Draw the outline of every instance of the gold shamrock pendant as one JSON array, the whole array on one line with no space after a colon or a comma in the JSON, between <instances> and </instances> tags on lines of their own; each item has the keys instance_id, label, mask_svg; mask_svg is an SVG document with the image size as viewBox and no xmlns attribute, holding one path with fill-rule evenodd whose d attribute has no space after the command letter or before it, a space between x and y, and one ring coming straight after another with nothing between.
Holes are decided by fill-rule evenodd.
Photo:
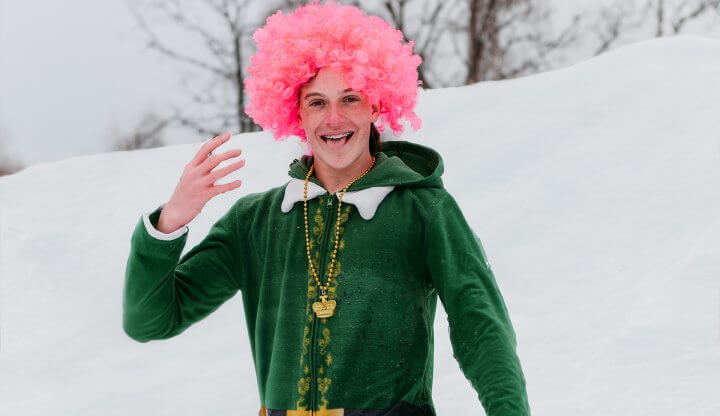
<instances>
[{"instance_id":1,"label":"gold shamrock pendant","mask_svg":"<svg viewBox=\"0 0 720 416\"><path fill-rule=\"evenodd\" d=\"M321 301L317 302L317 301L313 303L313 310L318 318L326 318L332 316L336 307L336 300L327 300L327 295L320 296Z\"/></svg>"}]
</instances>

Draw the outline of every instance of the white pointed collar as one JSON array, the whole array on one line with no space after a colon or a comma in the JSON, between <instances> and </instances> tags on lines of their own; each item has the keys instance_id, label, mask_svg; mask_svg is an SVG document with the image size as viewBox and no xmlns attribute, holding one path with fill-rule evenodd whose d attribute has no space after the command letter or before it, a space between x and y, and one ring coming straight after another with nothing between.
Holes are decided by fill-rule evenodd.
<instances>
[{"instance_id":1,"label":"white pointed collar","mask_svg":"<svg viewBox=\"0 0 720 416\"><path fill-rule=\"evenodd\" d=\"M368 220L373 217L379 205L382 201L394 188L394 186L378 186L356 191L349 191L344 194L343 198L343 202L353 204L357 208L359 213L363 219ZM292 209L295 203L304 200L304 180L296 178L292 178L286 186L284 197L281 207L282 212L287 213ZM308 182L308 201L328 192L326 189L312 182Z\"/></svg>"}]
</instances>

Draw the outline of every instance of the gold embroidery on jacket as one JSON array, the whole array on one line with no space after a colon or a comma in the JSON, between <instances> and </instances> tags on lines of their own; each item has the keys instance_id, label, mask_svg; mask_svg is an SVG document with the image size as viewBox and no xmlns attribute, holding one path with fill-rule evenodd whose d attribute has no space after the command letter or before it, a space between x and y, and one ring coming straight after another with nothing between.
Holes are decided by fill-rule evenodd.
<instances>
[{"instance_id":1,"label":"gold embroidery on jacket","mask_svg":"<svg viewBox=\"0 0 720 416\"><path fill-rule=\"evenodd\" d=\"M298 380L298 390L300 397L296 402L296 411L308 411L309 403L307 395L309 393L311 381L309 364L310 360L308 347L311 341L309 336L315 316L311 305L316 299L318 290L315 280L312 276L308 266L308 284L306 308L306 325L303 332L303 345L300 363L304 375ZM317 383L317 390L320 394L320 403L319 410L329 415L342 414L343 409L327 409L328 402L326 395L331 385L332 381L329 373L333 363L333 357L328 348L331 340L331 332L327 325L329 318L320 318L319 323L318 352L320 356ZM325 197L318 197L319 204L313 215L312 233L314 237L310 239L311 255L314 269L320 271L319 262L320 255L319 250L323 245L324 230L326 226L323 215L323 209L325 205ZM352 207L346 205L342 211L339 220L339 232L341 237L338 246L338 254L345 249L345 242L342 237L344 230L343 225L348 219ZM336 258L332 276L333 278L328 289L328 299L334 299L336 294L337 280L342 268L341 262ZM326 270L323 280L327 278ZM292 414L288 410L288 415Z\"/></svg>"}]
</instances>

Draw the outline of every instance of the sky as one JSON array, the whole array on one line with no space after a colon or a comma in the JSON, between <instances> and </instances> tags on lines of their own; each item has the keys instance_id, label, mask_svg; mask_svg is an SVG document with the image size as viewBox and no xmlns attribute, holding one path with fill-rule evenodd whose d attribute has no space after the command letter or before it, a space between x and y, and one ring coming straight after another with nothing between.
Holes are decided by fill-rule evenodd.
<instances>
[{"instance_id":1,"label":"sky","mask_svg":"<svg viewBox=\"0 0 720 416\"><path fill-rule=\"evenodd\" d=\"M109 151L114 131L130 132L145 111L156 110L167 103L180 100L183 95L177 93L179 86L171 64L147 49L141 32L136 27L123 0L102 1L76 0L61 2L42 0L30 2L0 0L0 134L5 138L0 149L19 158L26 164L63 159L71 156Z\"/></svg>"},{"instance_id":2,"label":"sky","mask_svg":"<svg viewBox=\"0 0 720 416\"><path fill-rule=\"evenodd\" d=\"M187 94L180 81L188 69L179 66L145 47L146 38L133 19L124 0L73 0L61 2L49 0L22 1L14 0L0 0L0 155L20 160L25 165L108 151L119 135L130 133L147 112L164 112L170 107L187 103ZM596 1L584 0L552 0L561 22L575 10L591 10ZM168 143L191 143L208 139L181 129L173 129L164 137ZM588 55L582 51L574 51L576 59L585 59ZM179 43L186 41L177 33L173 40ZM698 27L697 32L710 33L707 27ZM590 32L595 29L590 25L585 31Z\"/></svg>"},{"instance_id":3,"label":"sky","mask_svg":"<svg viewBox=\"0 0 720 416\"><path fill-rule=\"evenodd\" d=\"M653 415L720 415L720 254L720 117L720 40L684 36L637 43L566 68L519 79L421 92L417 110L424 127L402 137L438 150L445 162L444 182L482 242L513 324L533 414L558 416ZM40 164L0 179L0 235L0 414L17 416L58 413L77 415L151 415L254 414L260 405L239 295L174 339L143 344L131 340L122 330L121 297L130 238L142 215L168 200L187 161L197 152L200 142L147 150L89 155ZM288 164L302 152L296 141L274 142L267 132L236 135L219 150L242 147L247 165L220 182L243 179L242 187L212 199L191 223L184 253L196 244L239 197L285 183ZM483 415L482 406L452 356L446 317L439 302L435 325L435 372L432 395L439 415Z\"/></svg>"}]
</instances>

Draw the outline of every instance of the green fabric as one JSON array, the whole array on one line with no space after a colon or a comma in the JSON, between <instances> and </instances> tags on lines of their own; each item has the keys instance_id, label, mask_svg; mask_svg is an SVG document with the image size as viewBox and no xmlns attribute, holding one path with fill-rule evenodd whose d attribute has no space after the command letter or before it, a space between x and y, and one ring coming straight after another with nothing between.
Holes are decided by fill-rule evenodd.
<instances>
[{"instance_id":1,"label":"green fabric","mask_svg":"<svg viewBox=\"0 0 720 416\"><path fill-rule=\"evenodd\" d=\"M129 336L140 342L176 336L240 291L255 366L261 403L268 409L387 409L402 401L418 406L427 405L435 415L431 394L433 366L433 324L438 296L447 312L454 355L489 416L530 415L523 372L516 351L516 339L507 310L480 243L452 196L442 186L443 163L433 149L406 142L386 142L372 170L352 186L351 191L392 184L396 188L385 197L372 220L363 220L352 204L342 204L340 246L329 298L338 301L334 317L317 319L311 309L320 292L309 273L305 246L302 202L295 203L290 213L280 212L285 185L241 198L214 224L205 238L181 257L188 234L171 241L157 240L148 234L141 219L133 232L125 278L124 303L124 329ZM309 201L308 208L312 258L324 284L327 272L337 218L337 197L326 194ZM306 157L291 163L289 175L303 180L311 161ZM156 225L160 209L150 215L151 222Z\"/></svg>"}]
</instances>

